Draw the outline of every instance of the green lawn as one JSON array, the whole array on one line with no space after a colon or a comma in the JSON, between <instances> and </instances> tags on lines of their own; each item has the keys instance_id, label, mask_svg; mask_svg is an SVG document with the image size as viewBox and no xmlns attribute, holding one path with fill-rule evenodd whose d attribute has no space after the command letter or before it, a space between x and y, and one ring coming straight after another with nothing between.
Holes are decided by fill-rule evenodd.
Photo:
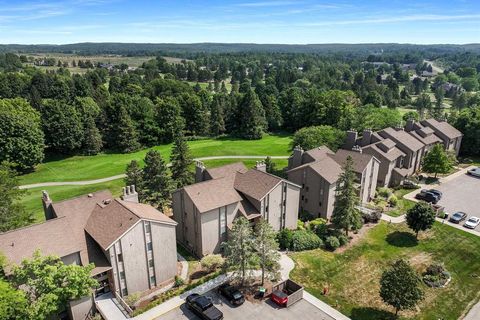
<instances>
[{"instance_id":1,"label":"green lawn","mask_svg":"<svg viewBox=\"0 0 480 320\"><path fill-rule=\"evenodd\" d=\"M115 197L120 196L122 188L124 185L123 179L112 180L114 181L82 186L62 186L44 187L28 189L26 194L21 201L25 206L28 211L33 212L36 222L44 221L44 215L41 200L41 194L42 190L47 190L53 202L59 201L105 189L110 190ZM203 163L208 167L216 167L239 161L235 159L224 159L222 160L209 160ZM288 160L276 159L274 161L277 169L282 169L288 165ZM242 162L249 168L255 167L255 160L243 160Z\"/></svg>"},{"instance_id":2,"label":"green lawn","mask_svg":"<svg viewBox=\"0 0 480 320\"><path fill-rule=\"evenodd\" d=\"M20 179L20 185L42 182L57 181L71 181L95 179L112 176L124 173L126 165L133 159L142 161L148 149L145 149L137 152L128 154L112 153L105 153L94 156L76 156L54 159L49 159L44 163L37 166L35 172L21 176ZM291 136L286 134L279 134L277 135L266 135L262 140L244 140L228 137L216 139L209 139L193 141L188 142L193 156L197 157L233 155L261 155L284 156L289 154L289 145L291 141ZM161 152L162 156L168 161L170 156L171 144L158 146L153 148Z\"/></svg>"},{"instance_id":3,"label":"green lawn","mask_svg":"<svg viewBox=\"0 0 480 320\"><path fill-rule=\"evenodd\" d=\"M398 198L398 202L396 207L392 210L384 212L386 213L386 214L391 216L396 217L400 216L404 214L415 205L415 202L407 199L402 198L407 194L414 191L414 189L400 189L394 191L394 195Z\"/></svg>"},{"instance_id":4,"label":"green lawn","mask_svg":"<svg viewBox=\"0 0 480 320\"><path fill-rule=\"evenodd\" d=\"M458 319L464 311L479 299L480 285L480 237L465 232L436 222L432 230L420 235L418 243L412 232L403 224L398 225L383 222L370 230L361 241L344 252L335 254L320 249L291 254L297 265L291 274L292 279L304 285L309 292L343 312L354 320L391 319L393 309L382 302L379 296L379 280L383 271L396 259L401 258L408 259L418 272L423 272L431 262L442 262L452 276L452 281L446 288L434 289L421 284L425 294L425 300L420 303L418 310L400 312L401 319ZM322 295L323 286L330 283L330 293L326 296Z\"/></svg>"}]
</instances>

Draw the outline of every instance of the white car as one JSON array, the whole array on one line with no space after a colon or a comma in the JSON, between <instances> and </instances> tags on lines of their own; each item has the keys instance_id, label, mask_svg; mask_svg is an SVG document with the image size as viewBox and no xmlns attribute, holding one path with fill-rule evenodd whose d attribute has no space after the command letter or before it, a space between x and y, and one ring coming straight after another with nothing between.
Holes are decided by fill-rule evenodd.
<instances>
[{"instance_id":1,"label":"white car","mask_svg":"<svg viewBox=\"0 0 480 320\"><path fill-rule=\"evenodd\" d=\"M468 170L468 174L476 177L480 177L480 167L476 167L478 168L475 168Z\"/></svg>"},{"instance_id":2,"label":"white car","mask_svg":"<svg viewBox=\"0 0 480 320\"><path fill-rule=\"evenodd\" d=\"M471 229L475 229L480 223L480 218L472 216L464 223L464 227Z\"/></svg>"}]
</instances>

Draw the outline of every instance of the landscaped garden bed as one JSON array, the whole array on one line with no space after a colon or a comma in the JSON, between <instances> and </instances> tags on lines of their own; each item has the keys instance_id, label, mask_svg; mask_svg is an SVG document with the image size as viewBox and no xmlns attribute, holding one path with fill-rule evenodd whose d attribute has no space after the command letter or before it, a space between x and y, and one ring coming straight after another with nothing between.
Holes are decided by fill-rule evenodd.
<instances>
[{"instance_id":1,"label":"landscaped garden bed","mask_svg":"<svg viewBox=\"0 0 480 320\"><path fill-rule=\"evenodd\" d=\"M290 275L293 280L302 284L307 291L338 309L353 319L367 320L372 319L389 319L393 317L393 308L382 302L379 293L380 285L379 281L383 271L396 259L403 258L409 261L419 275L423 274L432 263L442 263L450 274L452 279L446 287L440 289L421 284L426 298L419 303L417 309L410 311L400 311L400 318L427 319L457 319L471 303L475 302L480 291L480 279L477 275L480 268L480 237L473 235L436 222L431 230L421 233L418 240L405 224L391 224L382 222L374 227L355 245L341 253L333 253L320 249L290 254L297 265ZM328 295L322 295L325 287L329 288Z\"/></svg>"},{"instance_id":2,"label":"landscaped garden bed","mask_svg":"<svg viewBox=\"0 0 480 320\"><path fill-rule=\"evenodd\" d=\"M411 208L415 205L415 202L404 198L405 195L414 191L416 189L408 188L399 188L395 189L387 188L379 188L376 198L374 200L375 207L379 209L384 213L390 216L396 217L402 215Z\"/></svg>"}]
</instances>

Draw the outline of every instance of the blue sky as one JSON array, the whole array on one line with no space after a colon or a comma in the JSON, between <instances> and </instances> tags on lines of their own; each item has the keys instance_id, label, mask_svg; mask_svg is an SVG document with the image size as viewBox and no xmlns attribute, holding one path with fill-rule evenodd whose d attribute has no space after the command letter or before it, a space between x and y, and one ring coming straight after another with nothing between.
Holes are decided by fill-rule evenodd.
<instances>
[{"instance_id":1,"label":"blue sky","mask_svg":"<svg viewBox=\"0 0 480 320\"><path fill-rule=\"evenodd\" d=\"M183 0L134 1L120 0L69 0L65 1L45 0L0 0L0 43L38 44L43 43L59 44L81 42L145 42L162 43L166 42L181 43L207 42L280 43L358 43L389 42L429 44L434 43L480 43L480 0L439 0L417 1L409 0L369 1L327 0L323 1L305 0L222 0L187 1Z\"/></svg>"}]
</instances>

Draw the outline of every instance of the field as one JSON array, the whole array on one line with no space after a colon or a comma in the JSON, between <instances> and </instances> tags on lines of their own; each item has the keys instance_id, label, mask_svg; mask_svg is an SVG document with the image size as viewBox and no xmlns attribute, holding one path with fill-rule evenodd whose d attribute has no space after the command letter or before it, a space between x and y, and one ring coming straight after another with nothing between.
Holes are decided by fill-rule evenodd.
<instances>
[{"instance_id":1,"label":"field","mask_svg":"<svg viewBox=\"0 0 480 320\"><path fill-rule=\"evenodd\" d=\"M137 152L128 154L112 153L104 153L94 156L77 156L61 158L51 158L46 160L45 163L38 165L35 172L21 176L20 181L21 185L43 182L58 181L67 181L88 180L102 178L116 175L124 173L127 164L132 160L142 161L148 149L145 149ZM286 134L280 134L276 135L266 135L262 140L244 140L228 137L216 139L209 139L193 141L188 142L193 157L254 155L255 156L265 155L276 156L285 156L289 155L289 147L291 140L291 136ZM168 163L171 149L171 144L154 147L153 149L158 150Z\"/></svg>"},{"instance_id":2,"label":"field","mask_svg":"<svg viewBox=\"0 0 480 320\"><path fill-rule=\"evenodd\" d=\"M412 232L403 224L397 225L383 222L370 230L360 242L342 253L333 253L320 250L316 250L291 254L297 265L291 274L292 279L304 285L309 292L338 309L354 320L393 319L393 308L384 304L379 296L379 280L383 271L397 258L407 258L418 272L423 272L428 264L434 262L443 263L452 276L452 281L446 288L434 289L421 284L425 294L425 300L421 302L416 310L400 312L400 319L457 319L479 298L480 286L480 237L479 237L436 222L431 230L420 235L418 242ZM330 284L330 293L326 296L322 295L323 287Z\"/></svg>"}]
</instances>

